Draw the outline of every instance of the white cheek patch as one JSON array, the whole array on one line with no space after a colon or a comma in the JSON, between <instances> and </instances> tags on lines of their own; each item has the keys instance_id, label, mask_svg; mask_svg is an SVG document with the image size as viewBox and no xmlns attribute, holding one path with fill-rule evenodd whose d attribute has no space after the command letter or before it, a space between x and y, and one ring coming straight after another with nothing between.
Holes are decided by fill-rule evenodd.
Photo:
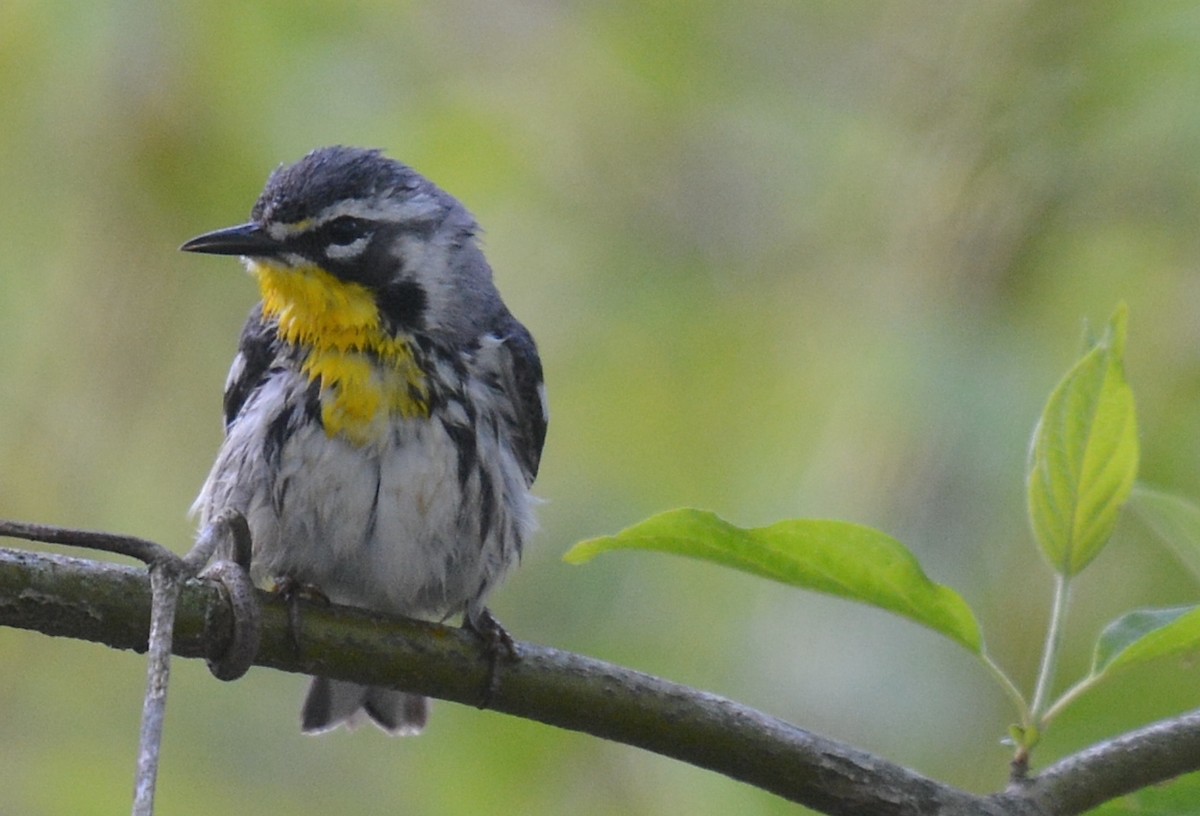
<instances>
[{"instance_id":1,"label":"white cheek patch","mask_svg":"<svg viewBox=\"0 0 1200 816\"><path fill-rule=\"evenodd\" d=\"M328 245L325 250L325 254L332 259L345 260L358 257L366 248L370 240L370 235L364 235L350 243L345 245L333 244Z\"/></svg>"},{"instance_id":2,"label":"white cheek patch","mask_svg":"<svg viewBox=\"0 0 1200 816\"><path fill-rule=\"evenodd\" d=\"M257 274L260 268L266 268L286 270L300 264L294 262L300 257L293 254L290 254L285 257L275 258L242 256L242 260L246 268L247 272L253 275Z\"/></svg>"}]
</instances>

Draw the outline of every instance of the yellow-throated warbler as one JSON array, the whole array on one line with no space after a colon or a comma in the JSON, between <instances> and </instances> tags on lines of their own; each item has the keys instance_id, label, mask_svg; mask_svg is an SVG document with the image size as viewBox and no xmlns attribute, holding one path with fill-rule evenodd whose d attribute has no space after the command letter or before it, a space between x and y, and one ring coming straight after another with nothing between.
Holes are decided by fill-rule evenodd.
<instances>
[{"instance_id":1,"label":"yellow-throated warbler","mask_svg":"<svg viewBox=\"0 0 1200 816\"><path fill-rule=\"evenodd\" d=\"M182 245L185 251L243 256L262 293L243 330L224 393L225 441L195 506L202 527L227 509L240 511L248 522L253 542L252 573L257 580L280 579L314 587L334 601L391 613L440 619L462 612L465 626L480 632L496 625L483 605L487 595L517 561L534 525L530 487L537 473L547 422L541 365L533 339L503 304L477 241L478 224L459 202L410 168L373 150L330 146L272 173L246 224L201 235ZM426 722L429 702L419 696L314 677L302 713L303 730L316 733L366 715L389 733L417 733Z\"/></svg>"}]
</instances>

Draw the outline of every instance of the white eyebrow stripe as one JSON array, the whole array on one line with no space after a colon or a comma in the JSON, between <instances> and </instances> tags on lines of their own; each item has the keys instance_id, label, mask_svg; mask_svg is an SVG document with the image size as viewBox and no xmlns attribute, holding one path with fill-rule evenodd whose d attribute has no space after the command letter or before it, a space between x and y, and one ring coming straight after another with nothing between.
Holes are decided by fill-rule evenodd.
<instances>
[{"instance_id":1,"label":"white eyebrow stripe","mask_svg":"<svg viewBox=\"0 0 1200 816\"><path fill-rule=\"evenodd\" d=\"M437 215L442 210L436 198L425 192L417 192L406 198L398 200L393 198L351 199L340 201L327 207L314 216L294 223L270 223L264 228L273 239L282 241L294 236L312 231L337 218L350 217L371 221L389 222L399 224L424 222Z\"/></svg>"},{"instance_id":2,"label":"white eyebrow stripe","mask_svg":"<svg viewBox=\"0 0 1200 816\"><path fill-rule=\"evenodd\" d=\"M424 220L438 212L437 202L430 196L424 193L417 193L411 197L400 200L388 198L365 200L358 199L341 201L327 207L310 220L308 228L316 228L332 220L342 217L351 217L374 221L386 221L396 223Z\"/></svg>"}]
</instances>

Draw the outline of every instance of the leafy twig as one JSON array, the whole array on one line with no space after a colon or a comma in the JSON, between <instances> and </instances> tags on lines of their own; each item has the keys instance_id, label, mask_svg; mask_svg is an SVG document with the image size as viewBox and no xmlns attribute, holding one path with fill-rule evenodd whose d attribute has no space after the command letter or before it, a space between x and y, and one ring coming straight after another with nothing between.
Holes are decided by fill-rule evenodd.
<instances>
[{"instance_id":1,"label":"leafy twig","mask_svg":"<svg viewBox=\"0 0 1200 816\"><path fill-rule=\"evenodd\" d=\"M586 657L522 642L519 662L505 667L491 705L496 710L630 744L711 769L830 814L1038 816L1078 813L1112 796L1200 767L1200 713L1138 732L1059 763L1046 774L1008 792L983 798L945 785L857 749L811 733L732 701ZM472 705L478 704L489 667L476 638L459 630L424 622L384 617L345 607L304 606L303 655L296 655L288 635L286 606L263 592L263 638L256 664L283 670L398 688ZM144 648L150 598L143 570L61 557L0 550L0 624L97 641L119 648ZM174 649L179 656L200 657L221 649L232 623L230 610L215 587L194 579L182 582ZM1098 772L1120 783L1097 785ZM1127 761L1113 745L1129 750Z\"/></svg>"}]
</instances>

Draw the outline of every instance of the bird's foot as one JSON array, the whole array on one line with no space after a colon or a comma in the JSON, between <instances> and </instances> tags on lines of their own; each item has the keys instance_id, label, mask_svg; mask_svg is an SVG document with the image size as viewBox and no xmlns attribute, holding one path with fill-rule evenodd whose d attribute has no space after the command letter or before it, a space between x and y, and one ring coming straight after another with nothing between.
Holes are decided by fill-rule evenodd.
<instances>
[{"instance_id":1,"label":"bird's foot","mask_svg":"<svg viewBox=\"0 0 1200 816\"><path fill-rule=\"evenodd\" d=\"M331 604L330 598L318 587L289 576L275 578L272 592L280 597L287 606L288 624L288 633L293 649L298 655L301 651L300 638L301 625L300 602L304 600L314 601L326 606Z\"/></svg>"},{"instance_id":2,"label":"bird's foot","mask_svg":"<svg viewBox=\"0 0 1200 816\"><path fill-rule=\"evenodd\" d=\"M475 634L483 644L484 655L488 662L488 672L478 708L488 708L499 687L499 668L501 662L515 663L521 658L514 638L486 608L482 608L475 614L467 613L464 617L463 628Z\"/></svg>"}]
</instances>

